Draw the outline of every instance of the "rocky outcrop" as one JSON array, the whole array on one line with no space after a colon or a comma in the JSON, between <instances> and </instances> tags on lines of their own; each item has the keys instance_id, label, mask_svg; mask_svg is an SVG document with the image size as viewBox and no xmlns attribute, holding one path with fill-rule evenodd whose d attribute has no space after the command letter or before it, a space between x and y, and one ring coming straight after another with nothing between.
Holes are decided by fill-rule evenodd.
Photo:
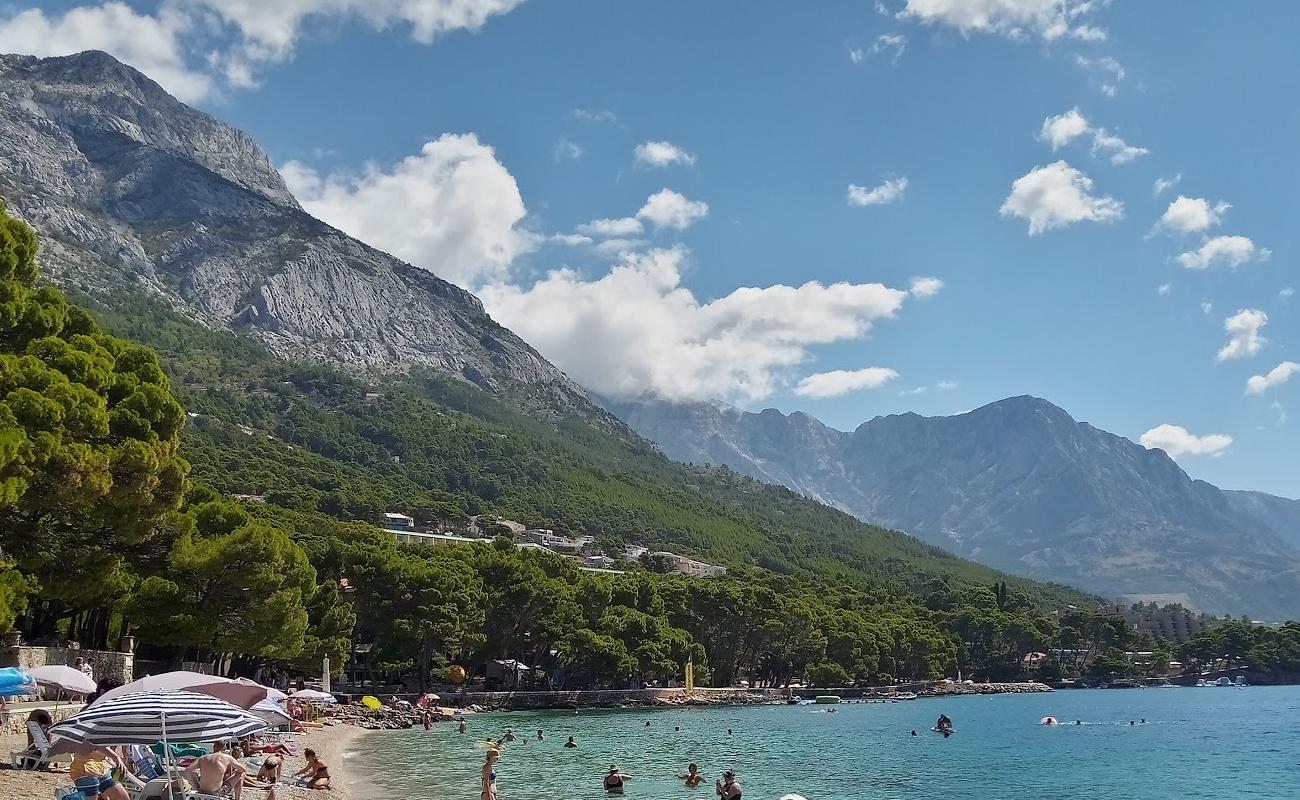
<instances>
[{"instance_id":1,"label":"rocky outcrop","mask_svg":"<svg viewBox=\"0 0 1300 800\"><path fill-rule=\"evenodd\" d=\"M574 412L621 430L619 423L592 404L583 390L518 337L495 323L472 294L353 239L308 215L298 205L265 154L249 136L174 99L144 75L101 52L58 58L0 55L0 197L42 234L42 269L55 283L106 296L123 289L150 294L209 326L244 331L282 357L332 363L354 370L394 372L425 366L469 382L545 415Z\"/></svg>"},{"instance_id":2,"label":"rocky outcrop","mask_svg":"<svg viewBox=\"0 0 1300 800\"><path fill-rule=\"evenodd\" d=\"M1077 421L1051 403L1032 397L1009 398L962 415L932 418L911 414L878 417L847 433L829 428L807 414L751 413L715 404L678 404L650 398L607 406L675 460L724 465L750 476L783 485L876 524L896 528L974 560L1039 579L1069 583L1107 595L1185 604L1200 610L1284 619L1300 614L1300 503L1259 493L1227 492L1189 477L1167 455Z\"/></svg>"}]
</instances>

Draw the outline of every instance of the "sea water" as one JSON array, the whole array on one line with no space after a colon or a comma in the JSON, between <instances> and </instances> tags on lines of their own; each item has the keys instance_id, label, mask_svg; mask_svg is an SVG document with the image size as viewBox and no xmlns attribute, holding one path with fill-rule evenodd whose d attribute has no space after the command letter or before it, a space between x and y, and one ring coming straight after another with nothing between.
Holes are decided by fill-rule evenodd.
<instances>
[{"instance_id":1,"label":"sea water","mask_svg":"<svg viewBox=\"0 0 1300 800\"><path fill-rule=\"evenodd\" d=\"M639 800L713 799L715 779L726 769L735 769L747 800L777 800L789 792L814 800L1089 798L1159 800L1180 798L1300 798L1300 687L1063 690L1056 693L935 698L886 704L800 705L471 714L467 733L457 734L455 722L365 737L344 769L364 767L374 773L379 797L477 800L486 737L499 738L509 727L520 740L507 746L497 768L501 800L603 800L602 778L612 762L630 775L625 796ZM709 779L700 787L688 790L678 778L692 760ZM949 739L930 731L940 712L952 717L956 731ZM1038 723L1049 714L1063 723L1053 728ZM574 736L578 748L564 748L567 736Z\"/></svg>"}]
</instances>

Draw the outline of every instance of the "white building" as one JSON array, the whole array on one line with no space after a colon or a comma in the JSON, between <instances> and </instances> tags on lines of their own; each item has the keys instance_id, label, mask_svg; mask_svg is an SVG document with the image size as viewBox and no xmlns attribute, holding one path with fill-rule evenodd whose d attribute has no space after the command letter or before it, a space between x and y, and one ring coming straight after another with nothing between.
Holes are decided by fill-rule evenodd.
<instances>
[{"instance_id":1,"label":"white building","mask_svg":"<svg viewBox=\"0 0 1300 800\"><path fill-rule=\"evenodd\" d=\"M406 531L413 530L415 526L415 521L413 517L404 514L389 512L383 513L383 526L385 530L394 531Z\"/></svg>"},{"instance_id":2,"label":"white building","mask_svg":"<svg viewBox=\"0 0 1300 800\"><path fill-rule=\"evenodd\" d=\"M421 533L407 530L392 530L398 543L415 544L421 544L431 546L445 546L469 544L483 544L483 539L473 538L448 534Z\"/></svg>"},{"instance_id":3,"label":"white building","mask_svg":"<svg viewBox=\"0 0 1300 800\"><path fill-rule=\"evenodd\" d=\"M659 551L651 554L668 560L672 565L675 572L696 577L713 577L725 574L726 568L721 566L711 565L688 557L665 551Z\"/></svg>"},{"instance_id":4,"label":"white building","mask_svg":"<svg viewBox=\"0 0 1300 800\"><path fill-rule=\"evenodd\" d=\"M624 555L627 560L638 560L640 556L648 552L648 548L637 545L624 545Z\"/></svg>"}]
</instances>

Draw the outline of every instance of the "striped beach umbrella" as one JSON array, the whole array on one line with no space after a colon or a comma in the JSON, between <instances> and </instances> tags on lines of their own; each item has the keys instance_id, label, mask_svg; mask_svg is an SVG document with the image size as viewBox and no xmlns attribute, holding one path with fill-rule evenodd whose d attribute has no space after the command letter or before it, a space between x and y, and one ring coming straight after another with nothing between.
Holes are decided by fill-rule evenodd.
<instances>
[{"instance_id":1,"label":"striped beach umbrella","mask_svg":"<svg viewBox=\"0 0 1300 800\"><path fill-rule=\"evenodd\" d=\"M210 742L238 738L267 728L267 722L229 703L209 695L183 691L132 693L94 704L76 715L53 726L49 735L74 742L108 746L125 745L152 745L160 741Z\"/></svg>"}]
</instances>

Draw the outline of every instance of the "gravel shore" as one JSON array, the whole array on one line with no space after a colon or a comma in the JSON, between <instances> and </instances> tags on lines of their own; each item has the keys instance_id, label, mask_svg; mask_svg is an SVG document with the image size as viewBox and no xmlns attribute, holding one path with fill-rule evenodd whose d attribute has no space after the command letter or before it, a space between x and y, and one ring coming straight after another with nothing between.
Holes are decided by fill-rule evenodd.
<instances>
[{"instance_id":1,"label":"gravel shore","mask_svg":"<svg viewBox=\"0 0 1300 800\"><path fill-rule=\"evenodd\" d=\"M366 773L361 770L353 749L357 739L368 732L350 725L331 725L295 737L300 753L305 748L313 748L330 769L334 788L322 791L284 785L276 787L275 800L376 800ZM54 789L70 785L66 763L54 765L51 771L12 770L8 764L8 753L25 748L25 735L7 733L0 736L0 800L31 800L54 797ZM285 758L284 776L290 775L304 765L304 759L300 756ZM253 800L266 796L264 792L245 788L244 797Z\"/></svg>"}]
</instances>

